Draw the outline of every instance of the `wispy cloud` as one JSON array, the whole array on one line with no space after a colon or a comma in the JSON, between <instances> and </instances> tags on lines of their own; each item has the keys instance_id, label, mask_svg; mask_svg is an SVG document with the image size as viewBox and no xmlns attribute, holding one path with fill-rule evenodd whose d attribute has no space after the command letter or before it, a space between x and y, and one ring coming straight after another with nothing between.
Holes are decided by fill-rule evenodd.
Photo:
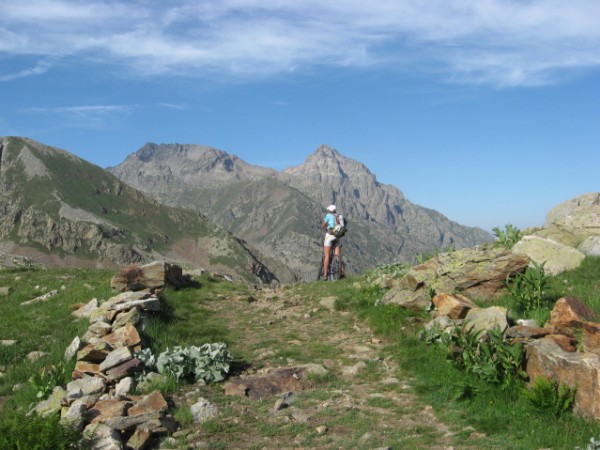
<instances>
[{"instance_id":1,"label":"wispy cloud","mask_svg":"<svg viewBox=\"0 0 600 450\"><path fill-rule=\"evenodd\" d=\"M89 64L116 63L139 75L170 74L195 77L266 77L291 72L312 70L316 67L357 67L384 66L393 69L429 72L451 82L491 84L497 86L519 86L552 83L569 74L600 67L600 26L600 3L596 0L574 0L567 2L556 0L374 0L367 2L356 0L219 0L186 0L159 2L117 0L113 1L33 0L21 5L14 1L0 3L0 57L34 56L43 61L58 57ZM0 74L0 82L42 73L52 66L41 62L37 66Z\"/></svg>"}]
</instances>

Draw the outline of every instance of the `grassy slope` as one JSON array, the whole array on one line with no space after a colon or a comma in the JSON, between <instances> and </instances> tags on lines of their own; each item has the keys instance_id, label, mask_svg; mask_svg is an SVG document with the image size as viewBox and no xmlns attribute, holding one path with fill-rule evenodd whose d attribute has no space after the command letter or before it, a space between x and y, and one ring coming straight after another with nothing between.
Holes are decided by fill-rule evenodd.
<instances>
[{"instance_id":1,"label":"grassy slope","mask_svg":"<svg viewBox=\"0 0 600 450\"><path fill-rule=\"evenodd\" d=\"M6 139L3 158L5 167L2 174L4 186L8 187L6 195L11 197L10 201L18 202L25 208L43 211L56 223L66 220L59 217L59 209L63 204L92 214L108 224L101 227L118 229L119 233L110 238L112 243L133 245L145 252L155 251L164 254L174 247L180 239L188 239L192 242L204 238L208 242L221 247L216 255L209 255L209 249L201 248L197 251L208 253L207 264L214 264L217 270L228 267L235 273L250 282L257 281L247 270L251 258L247 250L229 233L211 223L195 211L169 207L160 204L124 184L113 175L99 167L78 158L66 152L19 138ZM24 145L32 155L42 162L50 176L26 177L24 164L17 159ZM77 248L76 256L87 259L99 259L99 255L91 248ZM51 251L38 243L31 241L23 244L44 252ZM18 242L16 225L8 237ZM52 252L63 253L59 247Z\"/></svg>"}]
</instances>

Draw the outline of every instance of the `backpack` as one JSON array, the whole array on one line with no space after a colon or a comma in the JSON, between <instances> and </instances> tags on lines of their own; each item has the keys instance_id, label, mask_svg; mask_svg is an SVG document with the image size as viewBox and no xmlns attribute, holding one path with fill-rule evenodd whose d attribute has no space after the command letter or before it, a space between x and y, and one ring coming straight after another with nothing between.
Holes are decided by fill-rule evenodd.
<instances>
[{"instance_id":1,"label":"backpack","mask_svg":"<svg viewBox=\"0 0 600 450\"><path fill-rule=\"evenodd\" d=\"M336 224L334 228L331 230L331 234L332 234L336 237L341 237L345 235L347 230L345 218L340 214L335 214L335 220Z\"/></svg>"}]
</instances>

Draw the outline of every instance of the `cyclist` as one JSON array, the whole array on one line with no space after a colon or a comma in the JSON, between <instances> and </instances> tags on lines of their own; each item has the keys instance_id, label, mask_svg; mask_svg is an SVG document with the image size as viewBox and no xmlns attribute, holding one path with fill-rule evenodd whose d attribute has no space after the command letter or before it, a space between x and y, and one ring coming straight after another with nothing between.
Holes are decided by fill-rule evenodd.
<instances>
[{"instance_id":1,"label":"cyclist","mask_svg":"<svg viewBox=\"0 0 600 450\"><path fill-rule=\"evenodd\" d=\"M331 247L335 245L334 252L341 260L341 245L338 241L336 246L335 243L340 239L330 233L336 224L336 206L332 204L326 208L327 212L322 221L321 225L324 231L326 231L324 242L324 255L322 279L326 280L328 276L328 272L330 260ZM342 262L341 267L341 275L344 276L344 265Z\"/></svg>"}]
</instances>

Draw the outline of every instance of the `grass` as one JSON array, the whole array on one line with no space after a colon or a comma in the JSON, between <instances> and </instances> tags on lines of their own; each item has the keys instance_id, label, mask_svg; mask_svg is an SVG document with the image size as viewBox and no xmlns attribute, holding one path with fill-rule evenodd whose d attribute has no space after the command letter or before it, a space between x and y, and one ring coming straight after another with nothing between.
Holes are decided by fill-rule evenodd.
<instances>
[{"instance_id":1,"label":"grass","mask_svg":"<svg viewBox=\"0 0 600 450\"><path fill-rule=\"evenodd\" d=\"M536 410L518 389L501 390L463 372L447 362L445 350L439 346L426 344L416 336L429 317L428 313L415 313L393 306L376 304L386 291L366 283L367 277L349 277L341 282L300 284L282 289L272 306L282 305L280 311L288 312L283 299L297 296L316 305L321 297L335 296L337 317L319 310L305 324L320 320L329 326L338 317L340 333L350 332L352 325L367 322L375 335L385 341L381 354L398 362L400 368L395 377L409 379L420 406L411 405L410 415L425 405L431 405L437 417L455 432L453 446L465 446L473 430L486 436L476 440L479 449L529 449L536 448L570 449L587 444L592 436L600 437L600 423L586 421L568 414L556 418L552 413ZM5 400L0 426L0 448L17 448L9 436L22 435L21 448L68 448L75 437L60 427L56 417L47 419L42 424L25 418L24 414L35 398L36 391L27 378L46 365L61 362L65 349L75 335L82 335L88 324L71 319L72 305L95 298L106 300L114 294L109 289L110 272L99 270L0 270L0 286L10 286L11 293L0 300L0 339L17 339L15 346L0 346L0 363L6 374L0 378L0 394ZM390 445L394 448L419 449L433 445L439 432L432 427L418 425L380 431L379 437L361 440L368 433L378 429L379 423L367 411L386 410L397 415L406 408L390 399L397 386L379 386L380 396L368 397L364 402L365 409L349 409L343 415L317 405L341 401L349 382L331 373L324 375L309 375L310 389L300 394L291 409L273 414L273 399L254 401L226 397L219 386L202 387L202 394L219 407L221 417L196 427L199 439L209 442L210 448L228 448L252 432L258 440L254 448L268 447L276 439L282 439L292 445L310 448L342 445L348 448L371 448ZM273 350L273 364L285 364L288 359L301 363L343 358L313 334L290 329L277 336L260 323L272 316L272 310L251 309L253 315L237 318L237 324L257 325L256 335L249 334L245 327L234 327L223 311L216 313L216 305L229 297L250 295L249 288L203 276L195 287L180 290L166 289L162 292L163 308L144 332L144 338L155 354L175 345L187 346L213 342L225 342L236 359L236 371L253 363L258 370L263 362L253 361L257 351ZM579 269L552 278L545 296L549 307L560 297L571 295L600 312L600 258L587 258ZM373 361L355 378L354 383L373 384L379 362ZM344 442L336 441L326 433L322 436L314 431L317 424L348 434ZM60 294L46 302L25 306L20 303L54 289ZM172 412L181 424L190 424L190 407L180 405ZM294 408L306 408L316 411L309 422L298 422L293 415ZM48 357L36 362L27 361L26 355L34 350L49 352ZM497 302L512 308L511 298L505 297ZM177 385L164 387L169 394L177 391ZM22 388L13 392L13 386L21 384ZM39 429L38 443L33 429ZM292 345L289 341L299 341L302 345Z\"/></svg>"},{"instance_id":2,"label":"grass","mask_svg":"<svg viewBox=\"0 0 600 450\"><path fill-rule=\"evenodd\" d=\"M470 423L479 431L488 435L489 448L503 448L520 449L543 448L567 449L585 445L592 436L600 437L600 423L587 421L569 414L557 419L550 414L537 411L518 390L503 391L465 374L446 361L446 351L438 346L426 345L416 337L420 321L426 319L425 315L410 313L393 306L374 306L382 292L373 288L366 288L358 295L339 304L340 309L353 311L369 323L376 333L395 342L392 351L406 375L414 379L416 392L426 402L433 406L438 416L443 420L457 425ZM588 257L580 268L552 278L546 297L549 309L557 299L568 295L573 296L600 313L600 257ZM504 298L498 302L510 305L510 299ZM550 309L538 313L547 318ZM472 394L465 397L465 390Z\"/></svg>"}]
</instances>

